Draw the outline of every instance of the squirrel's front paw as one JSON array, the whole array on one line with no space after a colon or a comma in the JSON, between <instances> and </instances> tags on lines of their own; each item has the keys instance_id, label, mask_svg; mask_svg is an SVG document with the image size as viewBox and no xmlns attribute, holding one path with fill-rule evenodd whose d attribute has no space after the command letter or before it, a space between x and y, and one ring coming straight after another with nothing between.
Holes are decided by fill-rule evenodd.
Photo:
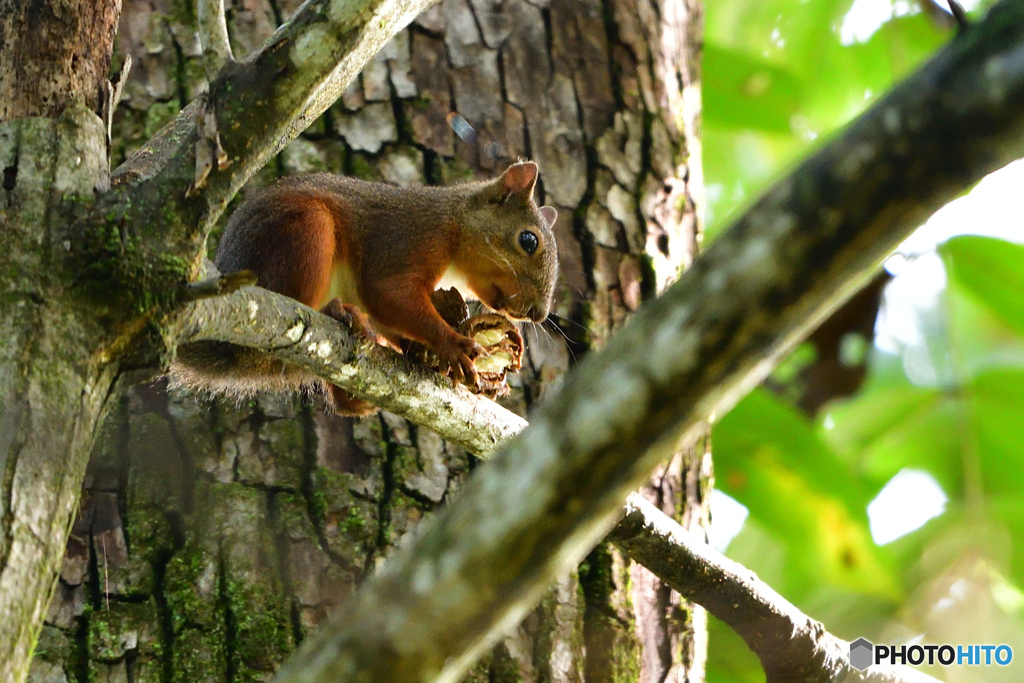
<instances>
[{"instance_id":1,"label":"squirrel's front paw","mask_svg":"<svg viewBox=\"0 0 1024 683\"><path fill-rule=\"evenodd\" d=\"M472 339L462 336L453 336L443 349L435 350L442 364L441 373L450 375L455 382L465 384L469 386L478 386L479 381L477 371L473 361L485 352L484 348ZM442 367L447 364L447 368Z\"/></svg>"}]
</instances>

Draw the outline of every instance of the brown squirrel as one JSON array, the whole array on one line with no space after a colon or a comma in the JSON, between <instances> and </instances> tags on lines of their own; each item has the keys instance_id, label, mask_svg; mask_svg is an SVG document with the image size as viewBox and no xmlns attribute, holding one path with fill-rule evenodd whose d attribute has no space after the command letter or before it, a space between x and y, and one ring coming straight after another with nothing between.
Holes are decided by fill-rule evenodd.
<instances>
[{"instance_id":1,"label":"brown squirrel","mask_svg":"<svg viewBox=\"0 0 1024 683\"><path fill-rule=\"evenodd\" d=\"M287 177L247 198L231 216L220 241L215 262L221 273L253 270L260 286L293 298L380 340L376 333L396 347L402 339L422 342L437 354L457 381L476 383L473 361L484 350L473 340L456 332L437 312L430 296L443 281L511 318L541 322L549 315L558 268L553 228L557 213L553 207L538 207L532 197L539 170L534 162L512 164L498 179L441 187L399 187L327 174ZM324 383L303 371L266 354L232 344L207 341L182 346L171 370L171 382L237 396L248 396L261 389L291 389ZM326 397L339 414L366 414L374 407L331 385Z\"/></svg>"}]
</instances>

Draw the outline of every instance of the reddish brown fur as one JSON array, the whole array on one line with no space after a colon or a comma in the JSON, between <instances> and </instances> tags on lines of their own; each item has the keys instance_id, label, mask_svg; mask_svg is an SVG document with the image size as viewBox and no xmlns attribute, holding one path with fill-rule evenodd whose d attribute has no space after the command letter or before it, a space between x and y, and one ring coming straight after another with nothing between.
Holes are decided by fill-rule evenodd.
<instances>
[{"instance_id":1,"label":"reddish brown fur","mask_svg":"<svg viewBox=\"0 0 1024 683\"><path fill-rule=\"evenodd\" d=\"M395 343L402 337L427 343L450 368L456 379L476 381L472 360L482 351L474 341L455 332L439 315L429 297L450 266L460 271L483 302L514 317L541 320L547 315L557 274L557 258L550 223L555 210L534 205L531 194L538 174L535 163L514 164L500 179L445 188L402 188L323 174L286 179L253 195L232 215L218 249L217 266L225 273L248 269L255 272L262 287L287 295L345 322L352 322L352 303L362 306L376 330ZM330 301L333 270L341 264L349 270L355 289L344 303ZM523 230L533 232L540 246L529 254L516 241ZM339 394L340 411L352 412L352 398Z\"/></svg>"}]
</instances>

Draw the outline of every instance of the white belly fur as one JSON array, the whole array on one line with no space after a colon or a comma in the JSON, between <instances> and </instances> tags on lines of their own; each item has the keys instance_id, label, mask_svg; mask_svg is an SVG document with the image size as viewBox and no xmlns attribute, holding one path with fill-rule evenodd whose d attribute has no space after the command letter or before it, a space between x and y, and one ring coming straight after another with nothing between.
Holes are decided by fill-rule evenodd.
<instances>
[{"instance_id":1,"label":"white belly fur","mask_svg":"<svg viewBox=\"0 0 1024 683\"><path fill-rule=\"evenodd\" d=\"M462 295L465 300L478 300L479 298L471 289L464 275L452 266L449 266L442 276L440 281L437 286L437 289L455 287Z\"/></svg>"},{"instance_id":2,"label":"white belly fur","mask_svg":"<svg viewBox=\"0 0 1024 683\"><path fill-rule=\"evenodd\" d=\"M359 297L356 285L356 281L349 266L344 264L340 264L333 267L331 275L331 279L329 287L329 296L328 300L335 298L340 298L343 302L356 305L365 311L365 307Z\"/></svg>"},{"instance_id":3,"label":"white belly fur","mask_svg":"<svg viewBox=\"0 0 1024 683\"><path fill-rule=\"evenodd\" d=\"M356 280L349 266L344 264L338 264L332 270L328 300L339 297L343 302L356 305L365 311L365 307L360 299L356 285ZM455 287L466 300L479 300L470 288L464 275L453 267L449 266L437 286L438 289Z\"/></svg>"}]
</instances>

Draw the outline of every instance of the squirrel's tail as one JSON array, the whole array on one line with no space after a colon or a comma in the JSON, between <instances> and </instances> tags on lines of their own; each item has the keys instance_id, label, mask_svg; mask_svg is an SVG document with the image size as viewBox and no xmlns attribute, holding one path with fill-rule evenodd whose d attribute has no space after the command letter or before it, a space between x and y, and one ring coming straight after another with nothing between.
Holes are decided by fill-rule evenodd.
<instances>
[{"instance_id":1,"label":"squirrel's tail","mask_svg":"<svg viewBox=\"0 0 1024 683\"><path fill-rule=\"evenodd\" d=\"M179 346L176 359L171 365L168 373L169 387L206 393L215 396L224 396L239 401L250 399L260 391L285 392L292 393L301 390L324 394L328 411L345 416L364 416L379 410L372 404L349 395L346 391L330 384L306 371L263 352L227 342L200 341Z\"/></svg>"},{"instance_id":2,"label":"squirrel's tail","mask_svg":"<svg viewBox=\"0 0 1024 683\"><path fill-rule=\"evenodd\" d=\"M320 384L315 377L299 368L259 351L227 342L209 341L197 341L178 347L177 357L170 367L168 375L171 388L182 388L240 399L248 399L260 391L294 392L304 387Z\"/></svg>"}]
</instances>

